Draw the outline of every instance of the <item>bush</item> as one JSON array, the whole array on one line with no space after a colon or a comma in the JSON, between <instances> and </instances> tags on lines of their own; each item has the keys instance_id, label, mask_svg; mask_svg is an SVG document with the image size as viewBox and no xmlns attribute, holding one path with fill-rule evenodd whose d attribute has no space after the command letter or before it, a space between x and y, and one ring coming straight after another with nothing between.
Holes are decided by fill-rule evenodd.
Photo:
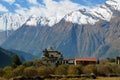
<instances>
[{"instance_id":1,"label":"bush","mask_svg":"<svg viewBox=\"0 0 120 80\"><path fill-rule=\"evenodd\" d=\"M0 77L0 80L8 80L2 77Z\"/></svg>"},{"instance_id":2,"label":"bush","mask_svg":"<svg viewBox=\"0 0 120 80\"><path fill-rule=\"evenodd\" d=\"M97 66L97 74L100 76L108 76L106 75L112 73L112 69L110 65L109 64L101 65L101 64Z\"/></svg>"},{"instance_id":3,"label":"bush","mask_svg":"<svg viewBox=\"0 0 120 80\"><path fill-rule=\"evenodd\" d=\"M86 65L83 69L83 73L86 74L91 74L92 73L97 74L97 70L96 65L92 64L88 65Z\"/></svg>"},{"instance_id":4,"label":"bush","mask_svg":"<svg viewBox=\"0 0 120 80\"><path fill-rule=\"evenodd\" d=\"M13 77L22 76L23 74L24 68L26 68L22 65L19 66L11 72L11 76Z\"/></svg>"},{"instance_id":5,"label":"bush","mask_svg":"<svg viewBox=\"0 0 120 80\"><path fill-rule=\"evenodd\" d=\"M33 67L29 67L25 68L23 73L25 77L36 77L37 75L37 70Z\"/></svg>"},{"instance_id":6,"label":"bush","mask_svg":"<svg viewBox=\"0 0 120 80\"><path fill-rule=\"evenodd\" d=\"M47 66L42 66L38 68L38 75L39 77L43 76L41 77L46 77L50 75L50 74L54 74L55 68L54 66L46 67Z\"/></svg>"},{"instance_id":7,"label":"bush","mask_svg":"<svg viewBox=\"0 0 120 80\"><path fill-rule=\"evenodd\" d=\"M70 65L67 72L68 72L68 75L80 75L82 72L82 66L78 65L77 66L73 65Z\"/></svg>"},{"instance_id":8,"label":"bush","mask_svg":"<svg viewBox=\"0 0 120 80\"><path fill-rule=\"evenodd\" d=\"M5 66L3 70L5 73L3 76L6 78L11 78L11 73L13 69L12 67L8 66L6 66L6 68Z\"/></svg>"},{"instance_id":9,"label":"bush","mask_svg":"<svg viewBox=\"0 0 120 80\"><path fill-rule=\"evenodd\" d=\"M97 74L100 76L104 76L115 75L119 75L120 73L120 65L113 63L108 63L104 64L105 65L101 64L97 65Z\"/></svg>"},{"instance_id":10,"label":"bush","mask_svg":"<svg viewBox=\"0 0 120 80\"><path fill-rule=\"evenodd\" d=\"M112 64L109 66L111 69L112 74L120 74L120 65L116 64Z\"/></svg>"},{"instance_id":11,"label":"bush","mask_svg":"<svg viewBox=\"0 0 120 80\"><path fill-rule=\"evenodd\" d=\"M2 69L0 69L0 77L2 77L5 73L6 72Z\"/></svg>"},{"instance_id":12,"label":"bush","mask_svg":"<svg viewBox=\"0 0 120 80\"><path fill-rule=\"evenodd\" d=\"M33 62L31 61L23 63L24 66L27 67L33 66Z\"/></svg>"},{"instance_id":13,"label":"bush","mask_svg":"<svg viewBox=\"0 0 120 80\"><path fill-rule=\"evenodd\" d=\"M43 64L42 60L38 59L36 59L35 61L34 59L33 65L37 68L43 65Z\"/></svg>"},{"instance_id":14,"label":"bush","mask_svg":"<svg viewBox=\"0 0 120 80\"><path fill-rule=\"evenodd\" d=\"M67 65L61 65L57 67L55 71L55 74L60 75L67 75L67 71L68 67Z\"/></svg>"}]
</instances>

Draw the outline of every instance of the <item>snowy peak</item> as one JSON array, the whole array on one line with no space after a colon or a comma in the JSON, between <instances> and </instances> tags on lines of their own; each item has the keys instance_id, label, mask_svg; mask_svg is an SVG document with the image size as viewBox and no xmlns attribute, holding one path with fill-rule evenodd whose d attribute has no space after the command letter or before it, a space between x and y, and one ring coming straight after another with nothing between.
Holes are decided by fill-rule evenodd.
<instances>
[{"instance_id":1,"label":"snowy peak","mask_svg":"<svg viewBox=\"0 0 120 80\"><path fill-rule=\"evenodd\" d=\"M86 7L82 7L78 10L70 12L71 13L64 15L66 16L60 16L62 15L58 16L54 15L56 16L49 16L48 18L47 14L45 17L41 16L37 17L38 16L33 16L28 19L26 23L26 25L32 26L43 25L52 26L59 22L60 20L65 19L65 20L73 23L84 24L94 24L100 20L103 20L110 21L114 13L114 11L120 11L120 1L116 0L109 0L104 3L106 4L103 4L94 8L90 8L92 9Z\"/></svg>"},{"instance_id":2,"label":"snowy peak","mask_svg":"<svg viewBox=\"0 0 120 80\"><path fill-rule=\"evenodd\" d=\"M52 17L44 17L40 16L38 17L34 15L32 16L27 20L25 24L29 26L34 26L41 25L46 26L44 25L51 26L52 26L60 21L62 18Z\"/></svg>"},{"instance_id":3,"label":"snowy peak","mask_svg":"<svg viewBox=\"0 0 120 80\"><path fill-rule=\"evenodd\" d=\"M66 15L62 17L63 16L57 17L59 16L44 17L40 17L42 16L38 17L34 16L29 19L26 23L26 25L35 26L39 24L42 25L46 26L44 25L52 26L57 23L61 20L64 19L69 22L81 24L94 24L100 20L103 20L110 21L114 13L114 11L120 11L120 1L116 0L109 0L104 3L106 4L101 5L91 9L86 7L81 7L79 10L73 11Z\"/></svg>"},{"instance_id":4,"label":"snowy peak","mask_svg":"<svg viewBox=\"0 0 120 80\"><path fill-rule=\"evenodd\" d=\"M88 24L86 23L94 24L97 20L97 18L93 15L89 13L90 12L85 10L87 9L82 9L72 12L64 17L65 20L68 21L75 23L82 24Z\"/></svg>"},{"instance_id":5,"label":"snowy peak","mask_svg":"<svg viewBox=\"0 0 120 80\"><path fill-rule=\"evenodd\" d=\"M37 26L37 20L38 20L36 16L34 15L32 16L27 20L26 25L33 26Z\"/></svg>"},{"instance_id":6,"label":"snowy peak","mask_svg":"<svg viewBox=\"0 0 120 80\"><path fill-rule=\"evenodd\" d=\"M107 1L106 2L106 3L102 5L96 7L92 9L89 9L85 8L75 11L72 12L66 15L64 18L66 21L69 21L73 23L84 24L94 24L100 20L103 20L110 21L110 20L112 17L114 12L112 11L120 11L120 1L116 0L109 0Z\"/></svg>"},{"instance_id":7,"label":"snowy peak","mask_svg":"<svg viewBox=\"0 0 120 80\"><path fill-rule=\"evenodd\" d=\"M18 14L9 13L5 13L7 14L0 15L0 30L4 30L2 31L9 30L14 30L18 29L21 25L25 23L26 19L26 18Z\"/></svg>"},{"instance_id":8,"label":"snowy peak","mask_svg":"<svg viewBox=\"0 0 120 80\"><path fill-rule=\"evenodd\" d=\"M120 11L120 0L110 0L106 1L105 5L107 6L112 10L116 10Z\"/></svg>"}]
</instances>

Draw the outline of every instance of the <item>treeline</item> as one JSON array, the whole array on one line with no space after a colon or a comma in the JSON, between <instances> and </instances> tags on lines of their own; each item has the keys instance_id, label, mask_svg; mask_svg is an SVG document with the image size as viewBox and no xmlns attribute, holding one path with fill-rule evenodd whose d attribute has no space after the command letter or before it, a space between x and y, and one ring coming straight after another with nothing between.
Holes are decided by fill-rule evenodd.
<instances>
[{"instance_id":1,"label":"treeline","mask_svg":"<svg viewBox=\"0 0 120 80\"><path fill-rule=\"evenodd\" d=\"M51 75L53 76L57 75L55 76L76 76L81 75L81 76L83 75L84 76L88 74L91 74L95 76L111 76L109 75L116 76L120 76L120 65L116 64L116 63L109 60L108 59L99 61L99 63L97 64L81 65L61 65L57 66L53 65L48 65L42 62L42 60L38 59L33 61L22 63L19 61L18 57L15 57L13 60L12 65L8 66L5 67L0 69L0 77L4 77L4 78L8 79L20 76L22 76L26 78L30 78L41 77L41 78L48 77Z\"/></svg>"}]
</instances>

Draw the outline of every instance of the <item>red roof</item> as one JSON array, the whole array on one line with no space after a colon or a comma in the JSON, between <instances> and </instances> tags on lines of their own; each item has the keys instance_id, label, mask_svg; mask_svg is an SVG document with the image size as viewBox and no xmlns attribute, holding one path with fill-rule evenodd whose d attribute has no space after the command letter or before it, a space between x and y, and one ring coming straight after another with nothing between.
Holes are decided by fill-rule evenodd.
<instances>
[{"instance_id":1,"label":"red roof","mask_svg":"<svg viewBox=\"0 0 120 80\"><path fill-rule=\"evenodd\" d=\"M68 58L64 58L63 60L68 60Z\"/></svg>"},{"instance_id":2,"label":"red roof","mask_svg":"<svg viewBox=\"0 0 120 80\"><path fill-rule=\"evenodd\" d=\"M75 58L76 61L96 61L96 58Z\"/></svg>"}]
</instances>

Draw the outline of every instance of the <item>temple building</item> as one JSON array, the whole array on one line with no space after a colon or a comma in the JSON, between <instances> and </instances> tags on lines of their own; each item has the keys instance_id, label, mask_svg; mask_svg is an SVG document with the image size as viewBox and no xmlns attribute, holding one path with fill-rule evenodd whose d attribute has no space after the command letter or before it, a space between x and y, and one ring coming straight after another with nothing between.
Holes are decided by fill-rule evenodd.
<instances>
[{"instance_id":1,"label":"temple building","mask_svg":"<svg viewBox=\"0 0 120 80\"><path fill-rule=\"evenodd\" d=\"M46 49L43 51L43 55L42 59L43 59L49 64L54 64L59 65L63 63L62 60L63 62L63 54L62 56L61 52L55 50L51 47L50 49Z\"/></svg>"},{"instance_id":2,"label":"temple building","mask_svg":"<svg viewBox=\"0 0 120 80\"><path fill-rule=\"evenodd\" d=\"M90 64L96 64L96 58L75 58L74 64L76 65L79 64L85 65Z\"/></svg>"}]
</instances>

